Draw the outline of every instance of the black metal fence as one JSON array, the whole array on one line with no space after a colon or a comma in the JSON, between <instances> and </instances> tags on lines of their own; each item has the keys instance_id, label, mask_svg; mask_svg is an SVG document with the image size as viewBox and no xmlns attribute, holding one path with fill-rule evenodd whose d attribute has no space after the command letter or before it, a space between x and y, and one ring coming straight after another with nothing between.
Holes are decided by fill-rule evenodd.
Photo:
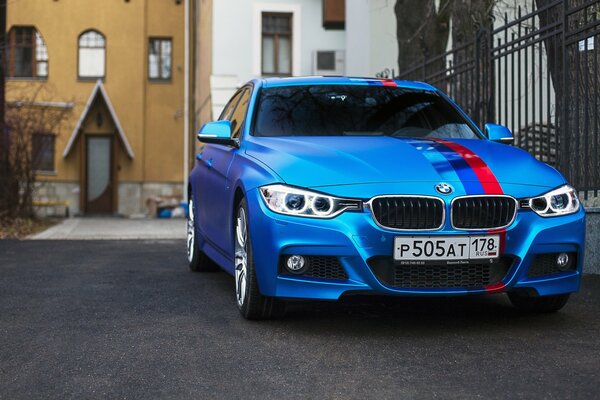
<instances>
[{"instance_id":1,"label":"black metal fence","mask_svg":"<svg viewBox=\"0 0 600 400\"><path fill-rule=\"evenodd\" d=\"M403 72L398 78L429 82L448 93L481 125L487 122L496 122L509 127L515 135L515 145L525 149L539 159L557 167L587 198L590 194L597 197L600 190L600 70L600 0L529 0L527 7L520 7L505 12L486 28L479 29L472 40L436 57L426 59Z\"/></svg>"}]
</instances>

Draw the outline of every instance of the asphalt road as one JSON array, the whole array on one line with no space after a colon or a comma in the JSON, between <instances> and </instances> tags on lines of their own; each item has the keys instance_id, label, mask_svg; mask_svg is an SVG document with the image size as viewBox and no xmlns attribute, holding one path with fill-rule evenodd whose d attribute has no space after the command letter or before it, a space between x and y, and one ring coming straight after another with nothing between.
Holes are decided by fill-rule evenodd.
<instances>
[{"instance_id":1,"label":"asphalt road","mask_svg":"<svg viewBox=\"0 0 600 400\"><path fill-rule=\"evenodd\" d=\"M277 398L319 399L324 398L362 399L453 398L598 398L600 384L600 276L586 276L581 290L559 314L531 316L514 311L503 295L438 300L380 299L357 299L341 303L293 304L283 320L263 322L243 321L234 306L234 281L224 273L197 274L187 271L182 241L0 241L0 399L71 398L152 398Z\"/></svg>"}]
</instances>

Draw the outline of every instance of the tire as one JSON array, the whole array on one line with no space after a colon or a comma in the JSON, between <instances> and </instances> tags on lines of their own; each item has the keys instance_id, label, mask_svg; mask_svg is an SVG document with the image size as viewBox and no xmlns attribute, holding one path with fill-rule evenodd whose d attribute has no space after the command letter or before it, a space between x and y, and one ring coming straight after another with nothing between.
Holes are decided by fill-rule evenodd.
<instances>
[{"instance_id":1,"label":"tire","mask_svg":"<svg viewBox=\"0 0 600 400\"><path fill-rule=\"evenodd\" d=\"M251 320L273 319L282 316L285 311L285 306L283 302L277 298L264 296L260 292L255 271L255 267L252 250L252 244L248 227L248 213L245 199L242 199L237 208L234 224L235 260L235 290L237 307L244 318Z\"/></svg>"},{"instance_id":2,"label":"tire","mask_svg":"<svg viewBox=\"0 0 600 400\"><path fill-rule=\"evenodd\" d=\"M570 294L565 294L533 297L524 295L517 293L510 293L509 291L508 296L513 306L521 311L533 313L551 313L556 312L563 308L569 300Z\"/></svg>"},{"instance_id":3,"label":"tire","mask_svg":"<svg viewBox=\"0 0 600 400\"><path fill-rule=\"evenodd\" d=\"M196 238L195 219L195 213L193 200L191 194L188 203L189 209L187 223L187 252L189 267L193 272L213 272L218 270L218 266L213 261L209 259L207 255L199 249Z\"/></svg>"}]
</instances>

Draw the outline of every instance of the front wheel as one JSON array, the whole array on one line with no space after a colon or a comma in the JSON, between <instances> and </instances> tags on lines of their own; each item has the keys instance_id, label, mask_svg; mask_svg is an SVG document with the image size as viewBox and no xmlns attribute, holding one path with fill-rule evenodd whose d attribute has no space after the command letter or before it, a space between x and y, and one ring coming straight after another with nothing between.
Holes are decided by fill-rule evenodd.
<instances>
[{"instance_id":1,"label":"front wheel","mask_svg":"<svg viewBox=\"0 0 600 400\"><path fill-rule=\"evenodd\" d=\"M556 312L563 308L569 300L570 294L565 294L546 296L532 297L517 293L508 292L508 296L513 306L522 311L536 313L549 313Z\"/></svg>"},{"instance_id":2,"label":"front wheel","mask_svg":"<svg viewBox=\"0 0 600 400\"><path fill-rule=\"evenodd\" d=\"M284 305L281 300L271 297L264 296L260 292L255 271L250 234L248 227L248 214L245 198L240 203L237 210L234 229L235 241L235 281L236 303L240 312L245 318L258 320L275 318L284 314Z\"/></svg>"}]
</instances>

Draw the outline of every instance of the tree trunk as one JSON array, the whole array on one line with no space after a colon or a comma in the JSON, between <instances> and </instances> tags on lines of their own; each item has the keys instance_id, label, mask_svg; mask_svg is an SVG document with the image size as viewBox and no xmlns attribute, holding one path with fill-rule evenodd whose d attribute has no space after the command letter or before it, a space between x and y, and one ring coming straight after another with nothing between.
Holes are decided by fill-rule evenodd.
<instances>
[{"instance_id":1,"label":"tree trunk","mask_svg":"<svg viewBox=\"0 0 600 400\"><path fill-rule=\"evenodd\" d=\"M435 6L435 0L421 0L417 2L413 0L396 0L395 11L397 22L398 62L399 74L406 72L409 68L417 63L426 61L432 57L440 55L445 51L447 45L449 32L449 21L448 4L450 0L441 0L439 10ZM444 68L445 66L444 60L440 59L439 66L429 65L427 70L423 69L415 74L411 74L414 79L426 80L430 74Z\"/></svg>"},{"instance_id":2,"label":"tree trunk","mask_svg":"<svg viewBox=\"0 0 600 400\"><path fill-rule=\"evenodd\" d=\"M450 8L450 14L452 22L452 35L453 65L457 74L451 83L452 95L456 100L479 125L494 120L494 98L493 85L494 79L493 64L490 58L491 33L493 8L497 0L452 0Z\"/></svg>"},{"instance_id":3,"label":"tree trunk","mask_svg":"<svg viewBox=\"0 0 600 400\"><path fill-rule=\"evenodd\" d=\"M581 39L569 45L563 43L563 35L553 35L544 41L548 62L548 68L555 91L555 105L558 145L557 154L559 154L558 167L575 186L587 189L600 187L600 177L598 173L600 166L600 145L599 141L600 129L600 103L597 95L600 90L600 49L595 36L581 33L576 35ZM569 0L540 14L540 24L542 28L556 22L563 22L564 4L570 9L589 3L590 5L571 15L563 28L567 35L597 19L598 6L588 0ZM537 9L550 5L553 0L536 0Z\"/></svg>"},{"instance_id":4,"label":"tree trunk","mask_svg":"<svg viewBox=\"0 0 600 400\"><path fill-rule=\"evenodd\" d=\"M8 148L9 148L7 135L5 127L5 76L6 40L6 0L0 0L0 188L6 188L7 184L8 170ZM0 218L9 206L9 200L7 195L5 189L0 189Z\"/></svg>"}]
</instances>

